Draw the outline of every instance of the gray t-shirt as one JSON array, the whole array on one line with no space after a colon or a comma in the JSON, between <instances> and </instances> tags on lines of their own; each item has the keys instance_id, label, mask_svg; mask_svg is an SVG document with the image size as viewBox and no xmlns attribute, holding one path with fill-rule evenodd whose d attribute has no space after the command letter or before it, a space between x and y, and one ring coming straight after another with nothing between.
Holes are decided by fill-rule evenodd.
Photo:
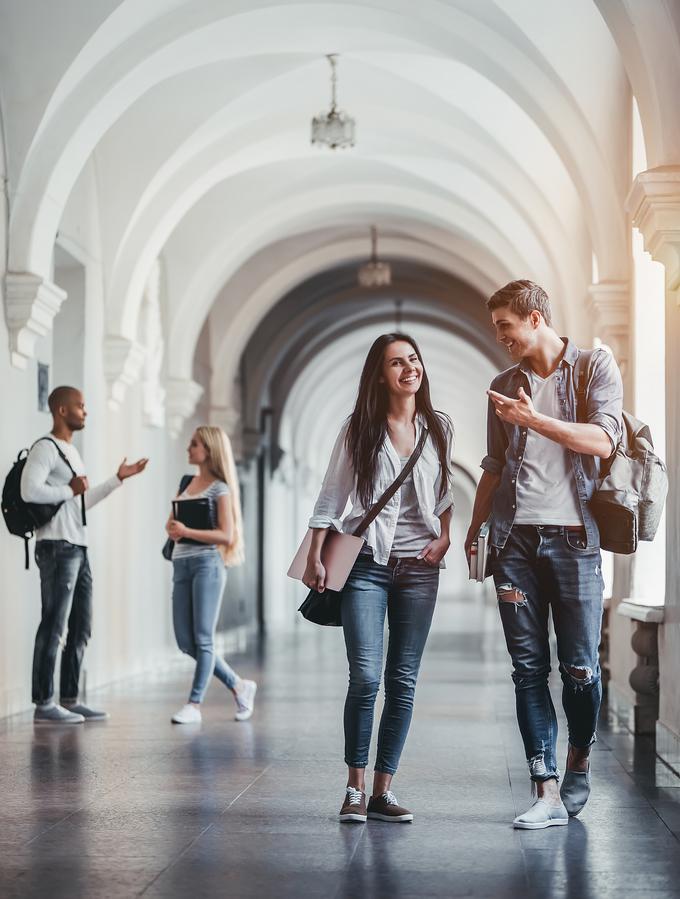
<instances>
[{"instance_id":1,"label":"gray t-shirt","mask_svg":"<svg viewBox=\"0 0 680 899\"><path fill-rule=\"evenodd\" d=\"M567 448L529 429L522 463L517 479L515 524L532 524L576 526L583 524L570 456ZM543 379L532 371L527 373L531 388L533 406L538 412L563 421L560 409L555 373Z\"/></svg>"},{"instance_id":2,"label":"gray t-shirt","mask_svg":"<svg viewBox=\"0 0 680 899\"><path fill-rule=\"evenodd\" d=\"M422 550L434 537L427 525L419 505L412 470L400 488L400 509L391 549L390 555L400 558L407 558L416 557ZM402 469L410 457L401 457Z\"/></svg>"},{"instance_id":3,"label":"gray t-shirt","mask_svg":"<svg viewBox=\"0 0 680 899\"><path fill-rule=\"evenodd\" d=\"M224 481L215 480L204 490L197 494L187 494L186 488L177 498L178 501L208 498L209 504L209 511L212 528L218 527L217 502L219 497L230 493L230 489ZM195 556L206 552L217 553L219 548L214 544L197 544L176 542L172 556L173 560Z\"/></svg>"}]
</instances>

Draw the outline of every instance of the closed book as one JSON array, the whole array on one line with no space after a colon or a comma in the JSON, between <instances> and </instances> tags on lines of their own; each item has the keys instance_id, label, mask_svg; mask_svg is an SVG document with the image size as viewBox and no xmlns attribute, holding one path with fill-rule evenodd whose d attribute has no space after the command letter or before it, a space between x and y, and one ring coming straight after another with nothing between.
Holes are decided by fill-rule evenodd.
<instances>
[{"instance_id":1,"label":"closed book","mask_svg":"<svg viewBox=\"0 0 680 899\"><path fill-rule=\"evenodd\" d=\"M473 580L477 580L477 563L478 545L476 540L471 545L469 559L469 579Z\"/></svg>"},{"instance_id":2,"label":"closed book","mask_svg":"<svg viewBox=\"0 0 680 899\"><path fill-rule=\"evenodd\" d=\"M206 498L198 498L196 499L185 499L173 501L173 512L175 519L189 528L197 530L214 530L210 513L210 501ZM180 538L179 543L202 544L202 541L194 540L190 538Z\"/></svg>"},{"instance_id":3,"label":"closed book","mask_svg":"<svg viewBox=\"0 0 680 899\"><path fill-rule=\"evenodd\" d=\"M477 539L476 573L475 577L478 582L482 582L486 579L488 559L490 528L488 522L484 522L480 528Z\"/></svg>"}]
</instances>

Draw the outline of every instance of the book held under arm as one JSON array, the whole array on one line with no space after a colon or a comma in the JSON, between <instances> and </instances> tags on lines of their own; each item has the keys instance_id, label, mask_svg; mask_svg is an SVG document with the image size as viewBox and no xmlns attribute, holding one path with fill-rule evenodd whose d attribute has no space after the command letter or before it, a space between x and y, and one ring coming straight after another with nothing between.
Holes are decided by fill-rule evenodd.
<instances>
[{"instance_id":1,"label":"book held under arm","mask_svg":"<svg viewBox=\"0 0 680 899\"><path fill-rule=\"evenodd\" d=\"M482 524L478 533L470 548L469 567L469 579L479 582L483 582L486 578L489 548L489 536L490 532L489 521Z\"/></svg>"}]
</instances>

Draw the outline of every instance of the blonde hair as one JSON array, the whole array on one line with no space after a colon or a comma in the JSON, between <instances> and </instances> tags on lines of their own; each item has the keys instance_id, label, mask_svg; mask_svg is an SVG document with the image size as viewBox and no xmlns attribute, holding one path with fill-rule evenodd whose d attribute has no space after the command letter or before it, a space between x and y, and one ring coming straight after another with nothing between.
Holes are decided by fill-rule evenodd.
<instances>
[{"instance_id":1,"label":"blonde hair","mask_svg":"<svg viewBox=\"0 0 680 899\"><path fill-rule=\"evenodd\" d=\"M245 557L242 515L239 484L230 439L221 427L209 426L199 426L196 430L196 434L204 446L208 455L208 468L212 475L228 484L230 489L234 523L234 535L232 543L227 546L221 545L218 548L226 566L233 567L243 564Z\"/></svg>"}]
</instances>

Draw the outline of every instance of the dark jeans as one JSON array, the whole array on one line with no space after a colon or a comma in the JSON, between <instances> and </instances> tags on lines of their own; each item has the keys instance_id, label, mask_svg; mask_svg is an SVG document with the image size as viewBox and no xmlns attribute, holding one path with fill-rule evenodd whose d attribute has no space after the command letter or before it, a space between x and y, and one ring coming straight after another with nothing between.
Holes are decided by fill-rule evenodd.
<instances>
[{"instance_id":1,"label":"dark jeans","mask_svg":"<svg viewBox=\"0 0 680 899\"><path fill-rule=\"evenodd\" d=\"M563 683L562 700L568 724L570 745L586 749L594 740L602 693L598 651L603 607L603 582L599 548L587 547L584 531L574 531L558 526L515 525L503 549L495 552L492 567L507 646L513 661L517 716L532 780L541 781L559 777L556 755L557 720L548 685L550 666L548 620L551 609L556 636L559 666ZM520 591L520 602L509 601L515 590Z\"/></svg>"},{"instance_id":2,"label":"dark jeans","mask_svg":"<svg viewBox=\"0 0 680 899\"><path fill-rule=\"evenodd\" d=\"M385 669L385 703L380 722L375 770L391 774L396 772L411 721L416 681L436 602L440 570L420 560L391 558L386 566L376 563L370 555L360 554L353 568L342 595L342 622L349 665L349 686L344 710L345 762L350 767L363 768L367 767L375 703L380 683L383 658L383 634L386 614L389 628L387 659Z\"/></svg>"},{"instance_id":3,"label":"dark jeans","mask_svg":"<svg viewBox=\"0 0 680 899\"><path fill-rule=\"evenodd\" d=\"M33 702L41 704L53 699L53 683L55 663L60 642L67 629L67 636L61 659L60 699L64 701L75 701L78 696L80 671L85 648L91 634L92 604L92 579L86 548L60 540L41 540L36 542L35 557L40 572L42 615L36 635L33 662L32 685Z\"/></svg>"}]
</instances>

